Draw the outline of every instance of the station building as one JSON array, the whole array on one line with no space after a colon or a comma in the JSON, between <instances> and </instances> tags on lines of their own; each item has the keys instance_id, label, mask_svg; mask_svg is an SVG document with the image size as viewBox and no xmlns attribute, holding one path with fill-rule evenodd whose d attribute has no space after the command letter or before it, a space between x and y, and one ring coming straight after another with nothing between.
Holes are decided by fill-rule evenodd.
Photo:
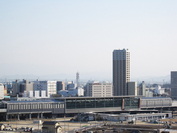
<instances>
[{"instance_id":1,"label":"station building","mask_svg":"<svg viewBox=\"0 0 177 133\"><path fill-rule=\"evenodd\" d=\"M53 99L48 99L29 101L1 101L0 104L0 120L17 119L26 119L41 118L39 119L47 118L51 118L67 116L74 116L75 114L87 112L109 113L111 114L128 113L141 113L158 112L164 110L171 110L176 107L172 106L172 102L171 98L165 98L161 97L155 98L157 97L150 98L130 96L114 96L112 97L60 97Z\"/></svg>"}]
</instances>

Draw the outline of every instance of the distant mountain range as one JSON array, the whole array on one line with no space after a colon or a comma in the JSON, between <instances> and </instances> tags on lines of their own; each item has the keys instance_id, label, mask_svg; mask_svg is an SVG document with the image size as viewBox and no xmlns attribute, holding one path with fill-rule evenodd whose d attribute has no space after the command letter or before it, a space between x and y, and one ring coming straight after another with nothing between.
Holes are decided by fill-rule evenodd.
<instances>
[{"instance_id":1,"label":"distant mountain range","mask_svg":"<svg viewBox=\"0 0 177 133\"><path fill-rule=\"evenodd\" d=\"M65 80L70 81L74 81L76 80L76 76L72 74L59 74L47 75L43 75L37 76L39 75L32 75L29 74L25 75L5 75L0 77L0 82L11 81L13 81L17 79L21 80L23 79L27 79L31 81L33 81L39 78L39 80L52 80L67 81ZM131 78L131 81L135 81L139 83L143 81L145 81L147 83L156 83L160 84L165 83L170 83L170 75L166 75L168 76L158 76L160 77L156 76L156 77L151 76L135 78ZM100 75L100 74L97 76L93 76L90 74L82 74L80 79L80 81L87 82L89 80L103 81L107 81L112 82L112 77L105 75Z\"/></svg>"},{"instance_id":2,"label":"distant mountain range","mask_svg":"<svg viewBox=\"0 0 177 133\"><path fill-rule=\"evenodd\" d=\"M163 84L170 83L171 82L170 75L166 75L168 76L156 76L152 77L154 76L149 76L136 78L132 78L131 81L135 81L140 82L145 81L145 83L156 83L161 84L165 83Z\"/></svg>"},{"instance_id":3,"label":"distant mountain range","mask_svg":"<svg viewBox=\"0 0 177 133\"><path fill-rule=\"evenodd\" d=\"M43 76L39 75L40 76L36 75L29 75L31 74L27 75L20 75L16 74L18 75L5 75L1 77L0 76L1 83L3 79L4 82L5 80L9 81L13 80L14 81L16 79L22 80L23 79L33 80L33 81L38 79L41 80L64 80L68 78L66 77L71 77L72 79L71 75L62 74L48 75L41 75Z\"/></svg>"}]
</instances>

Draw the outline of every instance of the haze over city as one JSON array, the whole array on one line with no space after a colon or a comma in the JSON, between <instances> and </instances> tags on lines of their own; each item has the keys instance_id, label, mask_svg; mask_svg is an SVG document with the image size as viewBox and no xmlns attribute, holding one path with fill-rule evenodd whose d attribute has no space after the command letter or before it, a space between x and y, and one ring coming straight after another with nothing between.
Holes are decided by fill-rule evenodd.
<instances>
[{"instance_id":1,"label":"haze over city","mask_svg":"<svg viewBox=\"0 0 177 133\"><path fill-rule=\"evenodd\" d=\"M176 70L177 66L177 62L175 61L177 45L176 46L177 26L176 27L177 19L177 7L176 9L177 1L172 0L164 1L157 0L155 1L141 1L137 0L133 1L128 0L124 1L118 1L114 0L110 1L106 0L88 1L68 1L55 1L57 0L49 1L44 0L32 1L24 1L20 0L14 1L0 1L0 53L1 59L0 66L0 79L11 77L18 78L19 74L23 78L27 78L33 75L41 77L47 74L46 78L75 79L75 73L79 71L81 79L112 80L112 53L114 49L121 49L125 48L130 50L130 74L131 80L143 80L143 77L150 77L149 79L153 80L153 77L162 77L170 80L170 71Z\"/></svg>"}]
</instances>

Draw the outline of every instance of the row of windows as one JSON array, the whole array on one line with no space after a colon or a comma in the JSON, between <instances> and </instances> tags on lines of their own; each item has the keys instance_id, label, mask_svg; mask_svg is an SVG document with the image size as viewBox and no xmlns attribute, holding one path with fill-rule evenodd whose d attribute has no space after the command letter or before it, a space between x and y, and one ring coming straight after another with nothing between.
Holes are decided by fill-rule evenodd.
<instances>
[{"instance_id":1,"label":"row of windows","mask_svg":"<svg viewBox=\"0 0 177 133\"><path fill-rule=\"evenodd\" d=\"M48 103L42 104L43 103L39 104L12 104L8 105L8 109L11 110L26 109L45 109L60 108L64 108L64 104L57 103L53 103L53 104Z\"/></svg>"},{"instance_id":2,"label":"row of windows","mask_svg":"<svg viewBox=\"0 0 177 133\"><path fill-rule=\"evenodd\" d=\"M122 105L122 100L120 99L111 99L107 98L109 99L90 99L74 100L67 100L66 103L66 109L72 109L77 108L75 109L82 108L97 108L112 107L121 107Z\"/></svg>"}]
</instances>

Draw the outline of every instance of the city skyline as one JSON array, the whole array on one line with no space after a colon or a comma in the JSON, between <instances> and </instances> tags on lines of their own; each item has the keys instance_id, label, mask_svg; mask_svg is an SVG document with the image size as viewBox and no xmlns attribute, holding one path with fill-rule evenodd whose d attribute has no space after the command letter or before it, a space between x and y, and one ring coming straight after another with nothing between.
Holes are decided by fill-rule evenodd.
<instances>
[{"instance_id":1,"label":"city skyline","mask_svg":"<svg viewBox=\"0 0 177 133\"><path fill-rule=\"evenodd\" d=\"M78 70L81 76L81 79L112 80L112 51L115 49L119 49L128 48L131 52L131 65L130 70L131 80L145 80L139 77L156 77L167 76L170 81L170 72L175 71L177 67L177 63L172 60L175 56L177 45L175 45L176 39L177 29L176 25L177 19L176 15L177 11L176 7L177 1L162 1L158 0L154 1L114 1L68 1L22 1L0 1L0 19L1 17L0 26L0 47L0 54L1 58L0 69L1 71L0 78L8 78L9 75L35 75L36 77L46 75L73 75L73 79L75 79L75 74ZM71 78L66 76L62 79ZM21 78L26 78L25 76Z\"/></svg>"}]
</instances>

